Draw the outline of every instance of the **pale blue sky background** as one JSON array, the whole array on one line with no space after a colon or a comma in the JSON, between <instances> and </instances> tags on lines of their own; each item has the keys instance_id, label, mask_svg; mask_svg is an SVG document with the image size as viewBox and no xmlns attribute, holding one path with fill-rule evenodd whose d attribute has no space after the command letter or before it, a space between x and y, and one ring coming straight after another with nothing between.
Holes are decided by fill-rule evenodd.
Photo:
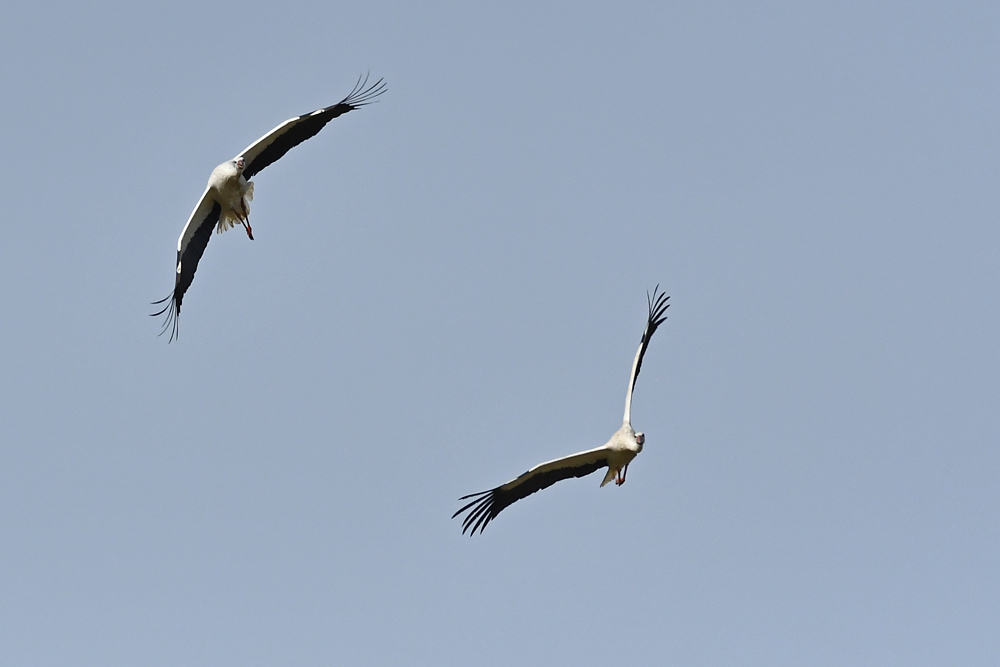
<instances>
[{"instance_id":1,"label":"pale blue sky background","mask_svg":"<svg viewBox=\"0 0 1000 667\"><path fill-rule=\"evenodd\" d=\"M1000 659L1000 314L998 159L1000 12L996 3L655 3L462 5L457 3L115 3L5 5L0 23L0 283L0 664L9 665L699 665L996 665ZM212 239L184 304L179 342L168 346L148 304L171 290L176 240L212 169L287 117L334 103L368 70L390 86L379 103L341 118L257 177L252 244L240 230ZM673 296L670 317L653 339L634 398L634 425L648 436L623 488L598 488L599 475L563 483L507 509L480 537L461 536L457 497L502 483L538 462L602 444L619 427L629 368L645 318L645 292L659 283Z\"/></svg>"}]
</instances>

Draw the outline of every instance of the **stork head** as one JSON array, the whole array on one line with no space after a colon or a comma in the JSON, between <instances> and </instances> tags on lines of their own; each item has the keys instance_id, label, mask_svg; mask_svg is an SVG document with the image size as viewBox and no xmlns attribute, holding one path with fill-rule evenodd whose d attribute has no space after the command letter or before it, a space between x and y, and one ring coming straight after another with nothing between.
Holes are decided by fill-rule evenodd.
<instances>
[{"instance_id":1,"label":"stork head","mask_svg":"<svg viewBox=\"0 0 1000 667\"><path fill-rule=\"evenodd\" d=\"M644 433L640 432L635 434L635 439L638 446L638 451L641 452L644 442L645 438L644 437Z\"/></svg>"},{"instance_id":2,"label":"stork head","mask_svg":"<svg viewBox=\"0 0 1000 667\"><path fill-rule=\"evenodd\" d=\"M241 174L244 169L245 165L244 158L241 156L234 159L234 163L237 169Z\"/></svg>"}]
</instances>

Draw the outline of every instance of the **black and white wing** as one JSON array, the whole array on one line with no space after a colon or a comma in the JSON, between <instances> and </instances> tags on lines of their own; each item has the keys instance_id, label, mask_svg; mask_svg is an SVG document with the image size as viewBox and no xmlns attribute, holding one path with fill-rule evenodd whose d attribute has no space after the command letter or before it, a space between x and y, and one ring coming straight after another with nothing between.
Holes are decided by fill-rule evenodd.
<instances>
[{"instance_id":1,"label":"black and white wing","mask_svg":"<svg viewBox=\"0 0 1000 667\"><path fill-rule=\"evenodd\" d=\"M243 177L248 180L268 166L282 157L292 148L315 135L331 120L343 114L370 103L386 90L386 84L382 78L369 87L367 75L363 80L359 78L358 82L350 94L337 104L287 120L247 147L240 155L244 160Z\"/></svg>"},{"instance_id":2,"label":"black and white wing","mask_svg":"<svg viewBox=\"0 0 1000 667\"><path fill-rule=\"evenodd\" d=\"M192 281L200 259L212 235L213 229L219 221L221 210L220 204L209 196L210 189L206 189L183 230L178 242L175 284L173 293L153 304L166 303L163 308L151 316L167 315L160 335L171 329L170 341L176 340L178 333L178 319L183 297Z\"/></svg>"},{"instance_id":3,"label":"black and white wing","mask_svg":"<svg viewBox=\"0 0 1000 667\"><path fill-rule=\"evenodd\" d=\"M473 499L459 510L451 517L454 518L468 510L468 514L463 520L463 534L471 528L470 535L474 535L477 529L482 533L486 526L504 509L515 502L565 479L585 476L609 465L610 450L604 446L537 465L513 480L491 490L463 496L460 500Z\"/></svg>"},{"instance_id":4,"label":"black and white wing","mask_svg":"<svg viewBox=\"0 0 1000 667\"><path fill-rule=\"evenodd\" d=\"M662 292L657 295L660 286L658 284L651 297L647 292L648 310L648 316L646 325L635 357L629 383L623 422L630 423L630 410L633 391L641 366L643 358L652 336L660 324L666 319L665 312L669 305L668 301L669 296Z\"/></svg>"}]
</instances>

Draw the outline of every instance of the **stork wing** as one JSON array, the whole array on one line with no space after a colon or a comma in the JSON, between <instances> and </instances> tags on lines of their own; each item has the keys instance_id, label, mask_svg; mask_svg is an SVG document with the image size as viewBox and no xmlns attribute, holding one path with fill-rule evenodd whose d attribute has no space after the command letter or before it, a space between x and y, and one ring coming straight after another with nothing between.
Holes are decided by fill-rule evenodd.
<instances>
[{"instance_id":1,"label":"stork wing","mask_svg":"<svg viewBox=\"0 0 1000 667\"><path fill-rule=\"evenodd\" d=\"M173 293L153 304L167 303L163 308L151 316L167 315L160 335L171 329L170 342L177 337L179 312L184 294L192 282L198 264L211 237L213 229L220 219L221 205L209 196L209 189L207 189L192 213L179 238L176 270L175 285Z\"/></svg>"},{"instance_id":2,"label":"stork wing","mask_svg":"<svg viewBox=\"0 0 1000 667\"><path fill-rule=\"evenodd\" d=\"M661 292L657 297L658 285L657 285L651 298L647 292L648 310L648 319L634 361L629 383L623 422L630 423L630 412L631 402L634 386L641 367L642 360L652 335L661 323L666 319L665 312L669 305L667 301L670 297Z\"/></svg>"},{"instance_id":3,"label":"stork wing","mask_svg":"<svg viewBox=\"0 0 1000 667\"><path fill-rule=\"evenodd\" d=\"M245 161L243 175L246 181L283 156L292 148L317 134L330 120L367 104L386 90L386 85L382 78L367 88L368 76L363 79L359 78L358 82L350 94L337 104L290 119L279 125L245 149L240 155Z\"/></svg>"},{"instance_id":4,"label":"stork wing","mask_svg":"<svg viewBox=\"0 0 1000 667\"><path fill-rule=\"evenodd\" d=\"M482 533L486 526L505 508L513 503L553 484L561 480L588 475L599 469L609 465L609 449L604 446L537 465L513 480L491 490L463 496L460 500L473 499L454 514L452 519L469 509L469 513L463 520L463 534L471 527L470 535L474 535L477 529Z\"/></svg>"}]
</instances>

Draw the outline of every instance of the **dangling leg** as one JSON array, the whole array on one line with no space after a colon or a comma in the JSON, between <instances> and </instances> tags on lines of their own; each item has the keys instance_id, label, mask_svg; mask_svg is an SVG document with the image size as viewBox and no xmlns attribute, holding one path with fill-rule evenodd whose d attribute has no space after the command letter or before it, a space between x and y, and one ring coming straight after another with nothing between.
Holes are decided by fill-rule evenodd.
<instances>
[{"instance_id":1,"label":"dangling leg","mask_svg":"<svg viewBox=\"0 0 1000 667\"><path fill-rule=\"evenodd\" d=\"M625 483L625 478L627 473L628 463L621 470L619 476L616 476L616 484L620 486Z\"/></svg>"},{"instance_id":2,"label":"dangling leg","mask_svg":"<svg viewBox=\"0 0 1000 667\"><path fill-rule=\"evenodd\" d=\"M247 204L246 199L242 199L241 202L242 215L240 220L244 227L247 233L250 240L254 240L252 233L252 229L250 225L248 220L249 212Z\"/></svg>"}]
</instances>

